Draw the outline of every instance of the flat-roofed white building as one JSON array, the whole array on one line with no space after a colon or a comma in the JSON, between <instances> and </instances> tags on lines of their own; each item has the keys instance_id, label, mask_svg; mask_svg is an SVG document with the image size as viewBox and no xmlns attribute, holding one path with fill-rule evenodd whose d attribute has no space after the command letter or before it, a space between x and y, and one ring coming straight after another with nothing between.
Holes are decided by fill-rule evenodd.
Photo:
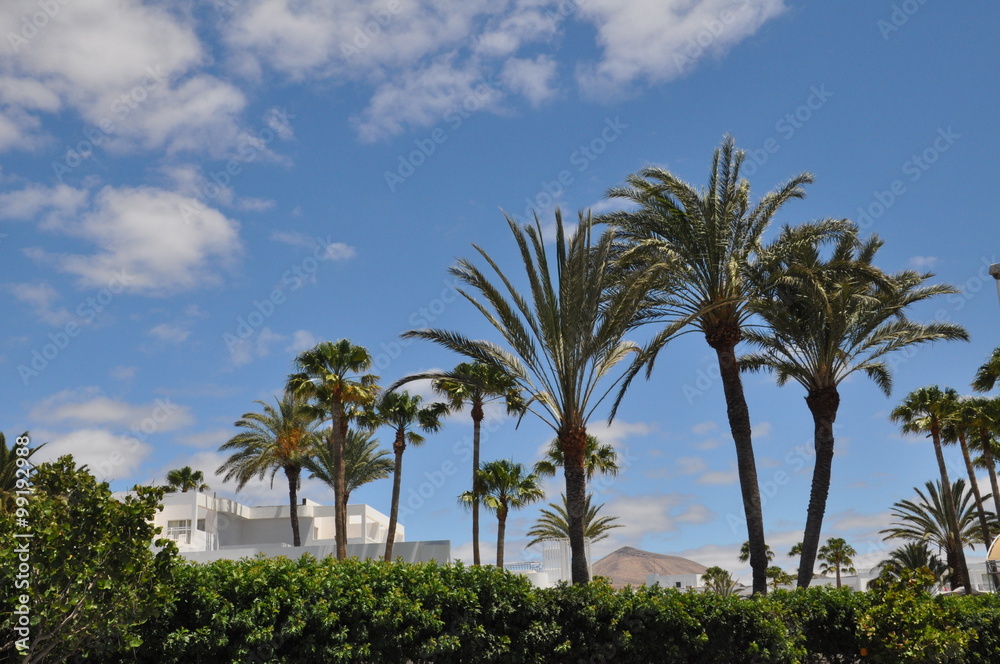
<instances>
[{"instance_id":1,"label":"flat-roofed white building","mask_svg":"<svg viewBox=\"0 0 1000 664\"><path fill-rule=\"evenodd\" d=\"M217 497L215 493L189 491L164 494L163 509L154 516L154 525L161 528L161 536L173 540L184 557L197 562L205 562L218 559L235 559L258 554L296 556L307 552L319 558L336 552L335 525L335 507L303 499L297 510L302 547L293 547L289 504L251 507L230 499ZM364 558L375 558L384 554L390 517L365 504L348 505L348 555ZM433 560L443 563L450 562L450 541L405 542L405 526L397 524L394 541L394 555L409 562L423 562Z\"/></svg>"}]
</instances>

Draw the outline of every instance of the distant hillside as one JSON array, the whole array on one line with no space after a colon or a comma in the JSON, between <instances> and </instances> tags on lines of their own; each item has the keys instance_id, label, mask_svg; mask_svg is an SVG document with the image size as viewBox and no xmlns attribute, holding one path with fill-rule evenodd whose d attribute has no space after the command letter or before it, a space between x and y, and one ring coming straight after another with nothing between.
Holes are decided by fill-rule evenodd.
<instances>
[{"instance_id":1,"label":"distant hillside","mask_svg":"<svg viewBox=\"0 0 1000 664\"><path fill-rule=\"evenodd\" d=\"M704 565L682 557L653 553L630 547L623 547L609 554L592 565L593 575L611 578L613 587L620 588L630 584L636 586L644 584L648 574L670 575L675 574L701 574L708 568Z\"/></svg>"}]
</instances>

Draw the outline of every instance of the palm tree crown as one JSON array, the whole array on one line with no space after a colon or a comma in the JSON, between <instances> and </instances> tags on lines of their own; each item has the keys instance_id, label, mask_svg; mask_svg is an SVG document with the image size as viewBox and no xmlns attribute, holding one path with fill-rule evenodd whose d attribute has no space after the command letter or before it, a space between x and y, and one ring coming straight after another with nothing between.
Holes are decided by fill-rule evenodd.
<instances>
[{"instance_id":1,"label":"palm tree crown","mask_svg":"<svg viewBox=\"0 0 1000 664\"><path fill-rule=\"evenodd\" d=\"M292 531L294 546L301 546L297 509L297 493L300 483L301 471L315 444L314 431L314 414L301 397L286 391L281 400L276 400L277 407L262 401L255 401L263 407L263 412L247 412L234 425L245 430L220 446L220 451L232 451L230 457L216 470L216 474L225 473L224 482L235 478L238 491L254 478L263 479L269 472L272 485L274 477L279 470L283 471L288 481Z\"/></svg>"},{"instance_id":2,"label":"palm tree crown","mask_svg":"<svg viewBox=\"0 0 1000 664\"><path fill-rule=\"evenodd\" d=\"M987 392L993 389L1000 378L1000 346L992 351L990 356L984 364L978 369L972 385L977 392Z\"/></svg>"},{"instance_id":3,"label":"palm tree crown","mask_svg":"<svg viewBox=\"0 0 1000 664\"><path fill-rule=\"evenodd\" d=\"M530 547L542 541L558 539L569 539L569 520L567 503L565 494L561 494L561 504L549 503L549 509L540 509L541 515L536 521L534 526L527 532L527 536L535 538L525 546ZM603 503L596 506L592 505L593 494L588 493L586 497L584 521L585 536L592 543L600 541L607 538L609 529L624 527L620 524L615 524L619 517L611 516L598 517L598 512L604 507Z\"/></svg>"},{"instance_id":4,"label":"palm tree crown","mask_svg":"<svg viewBox=\"0 0 1000 664\"><path fill-rule=\"evenodd\" d=\"M195 471L189 466L182 467L184 468L169 470L166 476L167 484L166 490L170 493L179 489L182 493L191 490L200 491L207 491L211 488L204 481L204 475L202 471Z\"/></svg>"},{"instance_id":5,"label":"palm tree crown","mask_svg":"<svg viewBox=\"0 0 1000 664\"><path fill-rule=\"evenodd\" d=\"M570 531L573 583L584 583L590 578L585 552L582 516L586 490L584 461L588 419L607 394L623 377L611 378L614 367L638 346L623 340L634 319L639 303L633 288L615 288L610 268L613 236L606 235L592 242L592 220L582 215L576 232L567 237L560 211L556 212L555 261L547 253L540 222L521 227L508 216L507 220L519 249L531 297L524 297L484 249L476 248L500 281L499 286L491 282L473 263L463 259L450 271L466 286L458 291L478 309L507 343L509 350L493 342L470 339L458 333L439 330L411 330L403 336L428 339L485 364L493 365L510 376L526 396L526 408L552 427L558 436L565 459L566 495L570 505Z\"/></svg>"},{"instance_id":6,"label":"palm tree crown","mask_svg":"<svg viewBox=\"0 0 1000 664\"><path fill-rule=\"evenodd\" d=\"M836 587L841 587L841 572L855 573L852 557L857 555L857 551L842 538L829 538L826 543L819 550L817 558L821 563L820 570L824 575L834 570L836 578Z\"/></svg>"},{"instance_id":7,"label":"palm tree crown","mask_svg":"<svg viewBox=\"0 0 1000 664\"><path fill-rule=\"evenodd\" d=\"M612 445L602 443L594 436L588 434L585 452L585 465L587 481L591 481L596 473L616 476L620 470L617 460L617 453ZM558 437L551 442L544 458L536 463L534 467L534 473L542 477L550 477L556 475L556 469L564 466L564 456L559 446Z\"/></svg>"}]
</instances>

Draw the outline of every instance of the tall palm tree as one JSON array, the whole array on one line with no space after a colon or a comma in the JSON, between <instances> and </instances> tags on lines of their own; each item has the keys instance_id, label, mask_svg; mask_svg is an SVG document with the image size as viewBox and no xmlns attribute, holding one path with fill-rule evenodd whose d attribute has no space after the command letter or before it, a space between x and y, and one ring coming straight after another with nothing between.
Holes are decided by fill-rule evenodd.
<instances>
[{"instance_id":1,"label":"tall palm tree","mask_svg":"<svg viewBox=\"0 0 1000 664\"><path fill-rule=\"evenodd\" d=\"M315 413L299 395L286 391L280 401L275 399L277 407L262 401L255 401L263 407L263 412L247 412L234 425L245 430L232 438L220 447L220 451L232 451L230 457L216 470L216 474L225 473L224 482L235 478L238 492L253 478L263 479L269 472L272 487L274 477L279 470L283 471L288 482L290 515L294 546L301 546L301 541L297 509L297 492L300 485L301 472L305 461L312 452L315 443L314 434Z\"/></svg>"},{"instance_id":2,"label":"tall palm tree","mask_svg":"<svg viewBox=\"0 0 1000 664\"><path fill-rule=\"evenodd\" d=\"M496 564L498 568L503 568L506 523L510 509L518 509L543 498L544 494L540 486L537 475L528 473L522 464L507 459L487 462L479 470L480 493L479 498L486 509L496 514L498 521ZM475 497L472 491L466 491L459 497L462 502L471 505Z\"/></svg>"},{"instance_id":3,"label":"tall palm tree","mask_svg":"<svg viewBox=\"0 0 1000 664\"><path fill-rule=\"evenodd\" d=\"M590 580L584 540L583 518L586 490L585 457L588 419L608 393L625 378L621 375L612 379L614 367L630 353L642 349L622 339L630 328L639 305L636 289L618 287L611 272L613 234L592 241L592 219L581 214L577 231L568 237L558 209L554 258L546 250L540 222L522 227L507 216L507 221L517 243L529 290L529 297L523 296L489 255L476 247L502 284L498 287L470 261L462 260L450 270L465 286L460 292L485 316L509 346L509 350L493 342L470 339L456 332L426 329L409 331L403 336L430 340L471 358L496 367L511 376L527 398L527 408L555 431L566 462L564 470L569 508L572 581L577 584Z\"/></svg>"},{"instance_id":4,"label":"tall palm tree","mask_svg":"<svg viewBox=\"0 0 1000 664\"><path fill-rule=\"evenodd\" d=\"M481 362L459 363L453 370L446 372L426 372L405 377L388 388L390 392L408 382L424 379L432 379L432 388L438 394L443 396L451 409L457 411L469 406L473 424L472 487L476 487L480 456L481 425L485 416L484 405L493 402L503 402L510 415L523 413L524 404L518 384L499 367ZM479 540L480 527L478 498L474 498L471 508L472 516L473 564L479 566L481 558Z\"/></svg>"},{"instance_id":5,"label":"tall palm tree","mask_svg":"<svg viewBox=\"0 0 1000 664\"><path fill-rule=\"evenodd\" d=\"M840 404L839 385L853 374L864 373L888 396L892 386L891 364L886 361L887 356L910 347L939 340L968 339L968 333L959 325L944 322L920 323L906 318L910 306L936 296L958 292L949 285L922 285L931 275L908 270L887 275L872 264L882 241L875 235L862 244L857 240L857 228L851 224L837 241L829 257L823 259L818 242L795 241L804 230L786 228L778 244L783 248L769 269L769 286L749 307L766 325L745 329L744 338L757 351L739 358L743 371L774 371L779 386L794 380L806 390L806 402L814 422L815 462L797 579L797 587L807 587L812 578L829 491L835 442L834 425Z\"/></svg>"},{"instance_id":6,"label":"tall palm tree","mask_svg":"<svg viewBox=\"0 0 1000 664\"><path fill-rule=\"evenodd\" d=\"M379 447L379 441L375 439L372 432L349 427L345 440L344 458L345 462L345 503L349 503L351 492L365 484L390 477L395 462L389 457L389 451ZM318 478L333 489L335 466L331 447L322 441L318 441L313 456L306 460L304 468L311 472L310 477Z\"/></svg>"},{"instance_id":7,"label":"tall palm tree","mask_svg":"<svg viewBox=\"0 0 1000 664\"><path fill-rule=\"evenodd\" d=\"M890 552L887 558L880 562L876 567L880 572L880 576L887 578L898 578L901 572L905 570L917 570L923 568L930 570L940 583L947 577L948 567L938 556L931 551L926 541L910 541Z\"/></svg>"},{"instance_id":8,"label":"tall palm tree","mask_svg":"<svg viewBox=\"0 0 1000 664\"><path fill-rule=\"evenodd\" d=\"M179 489L182 493L191 490L199 492L203 491L207 491L211 488L204 481L204 475L202 471L194 471L189 465L185 467L168 471L166 475L167 484L166 489L167 492L174 492Z\"/></svg>"},{"instance_id":9,"label":"tall palm tree","mask_svg":"<svg viewBox=\"0 0 1000 664\"><path fill-rule=\"evenodd\" d=\"M598 473L612 476L616 476L620 469L617 462L617 453L612 445L602 443L594 436L588 434L585 451L585 471L588 482L592 480L594 475ZM550 443L544 458L534 465L533 472L541 477L550 477L555 475L557 468L564 467L564 458L559 446L558 437Z\"/></svg>"},{"instance_id":10,"label":"tall palm tree","mask_svg":"<svg viewBox=\"0 0 1000 664\"><path fill-rule=\"evenodd\" d=\"M762 237L776 212L790 199L804 197L804 185L812 182L812 176L804 172L752 203L749 183L739 174L746 153L735 148L732 136L726 136L714 155L707 188L699 190L663 168L650 167L627 177L625 186L609 189L608 196L637 204L638 209L612 213L602 218L616 228L626 248L620 260L652 278L663 276L658 288L658 302L651 311L663 311L668 324L654 339L653 351L649 356L648 372L658 349L686 323L703 334L717 356L737 458L738 471L751 550L754 593L767 593L764 527L751 432L751 424L735 349L743 337L743 327L751 313L746 304L757 295L756 279L752 275L763 248ZM663 319L651 314L642 319L647 322Z\"/></svg>"},{"instance_id":11,"label":"tall palm tree","mask_svg":"<svg viewBox=\"0 0 1000 664\"><path fill-rule=\"evenodd\" d=\"M942 443L946 445L958 443L961 449L969 481L969 485L975 498L975 503L979 519L982 538L985 546L989 547L992 539L983 503L983 499L977 480L968 442L969 436L979 433L976 426L979 413L974 404L970 404L966 398L962 398L951 404L951 408L942 426Z\"/></svg>"},{"instance_id":12,"label":"tall palm tree","mask_svg":"<svg viewBox=\"0 0 1000 664\"><path fill-rule=\"evenodd\" d=\"M995 513L1000 514L1000 487L998 483L996 461L994 450L997 444L996 438L1000 433L1000 397L989 398L979 397L965 399L966 404L974 410L974 416L972 422L975 432L970 447L980 454L981 467L986 469L990 480Z\"/></svg>"},{"instance_id":13,"label":"tall palm tree","mask_svg":"<svg viewBox=\"0 0 1000 664\"><path fill-rule=\"evenodd\" d=\"M974 507L972 494L966 490L965 480L957 479L949 492L942 491L941 481L925 483L925 490L913 488L918 497L917 501L908 500L896 501L891 512L895 520L890 527L880 531L885 540L902 539L911 542L924 542L932 544L945 553L945 560L951 572L949 578L953 589L966 583L959 570L959 554L967 545L972 549L977 538L977 515ZM952 526L947 505L957 506L958 518L958 537ZM996 524L996 514L987 513L991 523Z\"/></svg>"},{"instance_id":14,"label":"tall palm tree","mask_svg":"<svg viewBox=\"0 0 1000 664\"><path fill-rule=\"evenodd\" d=\"M376 402L372 410L361 417L361 422L370 427L386 426L393 430L394 434L393 448L394 454L393 484L390 517L384 556L387 562L391 562L398 517L402 470L402 462L407 443L416 446L422 444L425 440L415 429L427 432L437 431L441 425L440 418L448 411L445 404L435 403L425 407L421 407L422 400L420 396L409 394L405 391L384 393Z\"/></svg>"},{"instance_id":15,"label":"tall palm tree","mask_svg":"<svg viewBox=\"0 0 1000 664\"><path fill-rule=\"evenodd\" d=\"M545 540L568 539L569 535L569 523L568 508L565 494L561 494L562 505L551 503L547 504L551 509L540 509L541 515L526 535L535 538L527 544L526 548ZM614 516L606 516L598 517L598 512L604 507L603 503L593 507L592 503L593 494L588 493L586 497L584 519L585 537L593 543L607 538L609 529L624 527L613 522L619 519Z\"/></svg>"},{"instance_id":16,"label":"tall palm tree","mask_svg":"<svg viewBox=\"0 0 1000 664\"><path fill-rule=\"evenodd\" d=\"M371 355L364 347L353 345L347 338L334 342L322 342L313 348L302 352L294 361L298 371L287 378L287 389L314 400L314 407L331 421L327 441L331 451L333 466L333 482L335 505L335 530L337 559L346 559L347 523L347 490L344 452L348 426L347 408L351 406L365 406L372 403L378 391L377 376L366 373L372 365Z\"/></svg>"},{"instance_id":17,"label":"tall palm tree","mask_svg":"<svg viewBox=\"0 0 1000 664\"><path fill-rule=\"evenodd\" d=\"M1000 346L992 351L990 356L987 360L977 371L972 387L978 392L987 392L993 389L1000 378Z\"/></svg>"},{"instance_id":18,"label":"tall palm tree","mask_svg":"<svg viewBox=\"0 0 1000 664\"><path fill-rule=\"evenodd\" d=\"M958 398L957 392L951 388L947 388L943 391L935 385L914 390L889 414L892 421L900 423L903 433L925 433L932 439L941 477L941 487L952 487L942 449L942 427ZM958 516L952 494L947 492L943 496L945 513L950 529L957 541L961 541ZM963 547L959 546L955 552L955 562L956 580L965 588L967 593L971 590L969 574Z\"/></svg>"},{"instance_id":19,"label":"tall palm tree","mask_svg":"<svg viewBox=\"0 0 1000 664\"><path fill-rule=\"evenodd\" d=\"M851 574L856 573L853 563L852 557L857 555L857 551L842 538L829 538L826 543L819 550L817 558L821 563L820 570L824 575L834 570L836 578L836 587L841 588L841 571Z\"/></svg>"}]
</instances>

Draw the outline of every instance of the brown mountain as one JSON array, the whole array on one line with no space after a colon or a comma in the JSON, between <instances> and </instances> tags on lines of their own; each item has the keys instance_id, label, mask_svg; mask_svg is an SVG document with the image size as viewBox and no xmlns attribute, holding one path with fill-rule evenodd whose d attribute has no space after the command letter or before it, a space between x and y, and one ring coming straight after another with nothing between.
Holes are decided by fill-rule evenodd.
<instances>
[{"instance_id":1,"label":"brown mountain","mask_svg":"<svg viewBox=\"0 0 1000 664\"><path fill-rule=\"evenodd\" d=\"M701 574L708 568L704 565L682 557L653 553L630 547L623 547L609 554L592 565L593 576L609 577L614 588L619 588L629 585L637 586L644 584L648 574L670 575L675 574Z\"/></svg>"}]
</instances>

